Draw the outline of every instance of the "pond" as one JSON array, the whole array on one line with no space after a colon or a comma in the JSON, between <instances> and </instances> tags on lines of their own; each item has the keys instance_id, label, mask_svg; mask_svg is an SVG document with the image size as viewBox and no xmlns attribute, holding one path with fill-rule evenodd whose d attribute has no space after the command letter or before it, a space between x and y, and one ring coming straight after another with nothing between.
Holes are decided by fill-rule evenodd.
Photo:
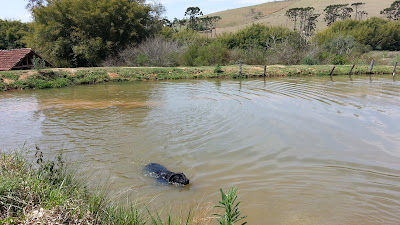
<instances>
[{"instance_id":1,"label":"pond","mask_svg":"<svg viewBox=\"0 0 400 225\"><path fill-rule=\"evenodd\" d=\"M110 182L110 187L115 195L133 203L145 202L148 206L174 213L187 212L189 207L194 209L217 204L220 197L219 188L226 190L233 186L237 186L241 212L250 224L400 224L400 82L388 77L374 77L370 80L367 76L349 78L337 76L332 79L317 77L277 78L237 80L187 80L129 83L113 83L91 86L79 86L57 89L16 91L0 93L0 149L7 151L23 148L31 150L38 144L46 156L53 157L62 149L66 158L75 163L95 182ZM190 186L180 187L158 185L152 178L143 176L142 167L151 162L159 163L176 172L184 172L191 182Z\"/></svg>"}]
</instances>

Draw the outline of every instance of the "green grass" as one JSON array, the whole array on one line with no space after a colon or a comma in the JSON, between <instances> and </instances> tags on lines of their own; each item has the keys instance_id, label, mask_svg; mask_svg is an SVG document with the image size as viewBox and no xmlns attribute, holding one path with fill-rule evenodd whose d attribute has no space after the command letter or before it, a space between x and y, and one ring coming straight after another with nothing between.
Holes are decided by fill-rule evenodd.
<instances>
[{"instance_id":1,"label":"green grass","mask_svg":"<svg viewBox=\"0 0 400 225\"><path fill-rule=\"evenodd\" d=\"M230 66L214 66L192 67L134 67L136 68L120 67L90 68L68 69L49 69L37 71L15 71L0 72L0 90L6 91L16 89L33 89L56 88L64 87L74 85L89 85L107 82L132 81L150 81L163 80L186 79L225 78L244 78L259 77L263 75L264 71L264 66L259 66L243 65L242 71L242 75L239 75L239 65L232 65ZM324 76L329 75L333 65L296 65L290 66L272 65L267 67L266 77L287 76ZM373 68L373 74L392 74L393 66L378 64ZM337 65L333 75L345 75L349 72L351 65ZM365 74L369 71L369 65L364 64L355 66L353 73L358 75Z\"/></svg>"}]
</instances>

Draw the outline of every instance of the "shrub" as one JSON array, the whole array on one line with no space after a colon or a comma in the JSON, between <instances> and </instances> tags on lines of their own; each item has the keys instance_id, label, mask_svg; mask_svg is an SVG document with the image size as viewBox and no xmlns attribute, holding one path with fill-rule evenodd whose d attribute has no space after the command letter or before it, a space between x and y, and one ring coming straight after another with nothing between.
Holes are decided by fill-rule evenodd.
<instances>
[{"instance_id":1,"label":"shrub","mask_svg":"<svg viewBox=\"0 0 400 225\"><path fill-rule=\"evenodd\" d=\"M140 66L144 66L148 64L149 64L149 60L148 56L142 53L139 53L136 58L136 64Z\"/></svg>"},{"instance_id":2,"label":"shrub","mask_svg":"<svg viewBox=\"0 0 400 225\"><path fill-rule=\"evenodd\" d=\"M200 46L198 43L196 44L189 45L187 49L182 53L180 63L181 61L181 65L190 66L194 66L199 63L202 64L200 63L205 63L205 59L203 62L199 61L202 59L198 59L199 55L198 53L199 53ZM197 60L196 62L196 58Z\"/></svg>"},{"instance_id":3,"label":"shrub","mask_svg":"<svg viewBox=\"0 0 400 225\"><path fill-rule=\"evenodd\" d=\"M224 72L219 64L217 64L214 70L214 73L223 73Z\"/></svg>"},{"instance_id":4,"label":"shrub","mask_svg":"<svg viewBox=\"0 0 400 225\"><path fill-rule=\"evenodd\" d=\"M302 63L304 65L315 65L319 64L319 60L311 56L305 56L302 60L301 64Z\"/></svg>"},{"instance_id":5,"label":"shrub","mask_svg":"<svg viewBox=\"0 0 400 225\"><path fill-rule=\"evenodd\" d=\"M341 55L331 55L330 58L330 63L336 65L344 65L348 63L349 63L349 59L345 56Z\"/></svg>"},{"instance_id":6,"label":"shrub","mask_svg":"<svg viewBox=\"0 0 400 225\"><path fill-rule=\"evenodd\" d=\"M115 57L108 59L101 64L104 66L119 66L123 65L130 66L160 66L164 67L173 66L177 66L179 63L179 56L181 53L184 46L173 40L167 40L160 37L156 37L154 38L150 38L145 41L136 47L133 46L129 47L121 52Z\"/></svg>"},{"instance_id":7,"label":"shrub","mask_svg":"<svg viewBox=\"0 0 400 225\"><path fill-rule=\"evenodd\" d=\"M364 21L348 20L335 22L334 24L327 29L317 34L316 37L319 43L323 44L332 39L338 36L350 36L354 37L357 42L365 45L370 46L375 50L400 50L400 21L391 21L380 18L374 17Z\"/></svg>"},{"instance_id":8,"label":"shrub","mask_svg":"<svg viewBox=\"0 0 400 225\"><path fill-rule=\"evenodd\" d=\"M245 49L235 48L231 50L230 51L230 64L236 64L241 63L255 65L261 65L266 63L267 59L267 53L265 49L263 49L255 47L250 47Z\"/></svg>"},{"instance_id":9,"label":"shrub","mask_svg":"<svg viewBox=\"0 0 400 225\"><path fill-rule=\"evenodd\" d=\"M38 70L46 68L46 64L45 60L42 59L34 56L33 57L32 59L33 69Z\"/></svg>"},{"instance_id":10,"label":"shrub","mask_svg":"<svg viewBox=\"0 0 400 225\"><path fill-rule=\"evenodd\" d=\"M239 48L243 49L256 48L268 49L286 40L291 37L302 39L299 33L290 30L286 28L278 27L272 27L259 24L255 24L250 26L235 33L225 34L218 38L230 49Z\"/></svg>"}]
</instances>

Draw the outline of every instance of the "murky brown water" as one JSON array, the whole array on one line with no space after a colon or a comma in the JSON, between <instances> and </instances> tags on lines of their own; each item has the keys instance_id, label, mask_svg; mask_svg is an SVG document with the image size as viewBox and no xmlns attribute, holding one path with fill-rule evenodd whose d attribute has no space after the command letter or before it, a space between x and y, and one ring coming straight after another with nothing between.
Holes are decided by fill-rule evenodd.
<instances>
[{"instance_id":1,"label":"murky brown water","mask_svg":"<svg viewBox=\"0 0 400 225\"><path fill-rule=\"evenodd\" d=\"M19 91L0 93L0 149L10 150L22 147L25 141L26 149L32 149L37 143L47 155L63 149L66 156L79 163L95 181L112 180L111 188L140 202L151 200L150 206L178 212L189 206L205 205L210 201L214 206L220 198L219 189L237 186L242 212L251 224L400 224L400 82L387 77L382 78L354 77L352 82L346 77L334 77L334 83L327 78L287 78L260 80L192 80L163 82L119 83L91 86L82 86L59 89ZM192 184L184 188L156 185L152 179L142 175L141 168L149 162L156 162L164 165L171 170L185 172Z\"/></svg>"}]
</instances>

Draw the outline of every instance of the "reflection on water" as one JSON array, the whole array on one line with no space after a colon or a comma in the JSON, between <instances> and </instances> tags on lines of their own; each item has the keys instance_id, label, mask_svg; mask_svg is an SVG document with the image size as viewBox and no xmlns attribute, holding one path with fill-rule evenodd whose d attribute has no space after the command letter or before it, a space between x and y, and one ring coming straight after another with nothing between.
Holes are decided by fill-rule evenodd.
<instances>
[{"instance_id":1,"label":"reflection on water","mask_svg":"<svg viewBox=\"0 0 400 225\"><path fill-rule=\"evenodd\" d=\"M248 215L248 224L400 224L400 120L400 82L388 77L379 78L357 77L353 76L351 81L348 77L320 78L286 78L259 80L195 80L96 85L56 89L0 93L0 149L9 150L21 147L25 142L28 150L37 144L47 153L54 153L62 149L67 157L81 165L94 181L112 179L112 189L143 201L151 201L151 207L168 208L174 204L173 211L186 210L186 206L206 205L210 202L217 204L220 187L227 189L232 186L237 186L243 214ZM162 164L172 171L184 172L192 182L189 186L181 188L156 184L154 179L143 176L142 167L150 162L156 162Z\"/></svg>"}]
</instances>

